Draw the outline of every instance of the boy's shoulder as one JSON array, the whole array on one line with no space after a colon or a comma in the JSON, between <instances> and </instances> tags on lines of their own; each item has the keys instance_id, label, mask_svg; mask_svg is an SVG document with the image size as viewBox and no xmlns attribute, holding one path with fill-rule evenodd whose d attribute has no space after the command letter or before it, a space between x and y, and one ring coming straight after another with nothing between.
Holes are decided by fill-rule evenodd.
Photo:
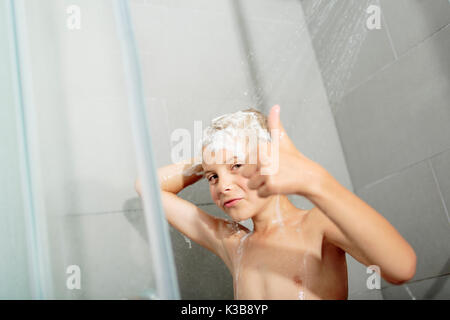
<instances>
[{"instance_id":1,"label":"boy's shoulder","mask_svg":"<svg viewBox=\"0 0 450 320\"><path fill-rule=\"evenodd\" d=\"M328 219L322 211L318 207L314 207L310 209L298 209L299 217L296 222L298 226L301 226L304 230L308 230L310 232L314 234L323 234Z\"/></svg>"},{"instance_id":2,"label":"boy's shoulder","mask_svg":"<svg viewBox=\"0 0 450 320\"><path fill-rule=\"evenodd\" d=\"M304 214L305 216L305 222L312 224L315 228L315 229L319 229L323 226L325 215L319 208L315 206L309 210Z\"/></svg>"}]
</instances>

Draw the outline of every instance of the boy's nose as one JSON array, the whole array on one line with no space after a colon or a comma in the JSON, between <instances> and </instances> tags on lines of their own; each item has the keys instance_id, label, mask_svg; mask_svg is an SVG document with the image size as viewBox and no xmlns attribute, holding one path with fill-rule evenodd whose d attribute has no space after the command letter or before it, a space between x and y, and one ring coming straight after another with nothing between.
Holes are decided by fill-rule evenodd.
<instances>
[{"instance_id":1,"label":"boy's nose","mask_svg":"<svg viewBox=\"0 0 450 320\"><path fill-rule=\"evenodd\" d=\"M218 191L222 193L227 193L231 191L232 189L232 182L230 178L222 178L220 182L219 180L219 189Z\"/></svg>"},{"instance_id":2,"label":"boy's nose","mask_svg":"<svg viewBox=\"0 0 450 320\"><path fill-rule=\"evenodd\" d=\"M228 184L222 183L220 186L219 191L223 193L227 193L231 191L232 189L231 185L229 182Z\"/></svg>"}]
</instances>

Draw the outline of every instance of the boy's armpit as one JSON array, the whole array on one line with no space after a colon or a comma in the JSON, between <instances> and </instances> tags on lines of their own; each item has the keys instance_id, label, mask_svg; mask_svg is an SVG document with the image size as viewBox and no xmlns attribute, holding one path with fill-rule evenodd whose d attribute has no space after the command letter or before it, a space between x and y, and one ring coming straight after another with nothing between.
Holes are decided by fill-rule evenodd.
<instances>
[{"instance_id":1,"label":"boy's armpit","mask_svg":"<svg viewBox=\"0 0 450 320\"><path fill-rule=\"evenodd\" d=\"M161 191L161 195L163 207L167 220L173 227L193 241L220 257L225 263L232 262L229 258L229 250L224 246L231 246L232 242L233 234L238 231L231 221L216 217L207 213L194 204L182 198L177 195L167 191ZM246 231L249 229L239 224L239 230Z\"/></svg>"},{"instance_id":2,"label":"boy's armpit","mask_svg":"<svg viewBox=\"0 0 450 320\"><path fill-rule=\"evenodd\" d=\"M365 256L353 243L326 214L316 207L311 210L310 214L314 224L320 227L323 235L329 242L343 250L349 254L358 261L368 267L371 264Z\"/></svg>"},{"instance_id":3,"label":"boy's armpit","mask_svg":"<svg viewBox=\"0 0 450 320\"><path fill-rule=\"evenodd\" d=\"M232 272L233 258L237 251L241 238L251 232L248 228L238 223L231 221L223 219L219 219L218 235L222 244L219 249L220 251L217 255L221 258L229 268L230 272Z\"/></svg>"}]
</instances>

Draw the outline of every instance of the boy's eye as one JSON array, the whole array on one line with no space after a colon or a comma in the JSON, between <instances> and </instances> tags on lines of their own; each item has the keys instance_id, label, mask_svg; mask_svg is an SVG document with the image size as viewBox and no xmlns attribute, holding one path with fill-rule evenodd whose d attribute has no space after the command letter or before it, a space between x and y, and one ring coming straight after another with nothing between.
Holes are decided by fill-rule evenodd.
<instances>
[{"instance_id":1,"label":"boy's eye","mask_svg":"<svg viewBox=\"0 0 450 320\"><path fill-rule=\"evenodd\" d=\"M217 176L215 174L210 176L206 179L210 182L213 180L211 179Z\"/></svg>"},{"instance_id":2,"label":"boy's eye","mask_svg":"<svg viewBox=\"0 0 450 320\"><path fill-rule=\"evenodd\" d=\"M241 167L243 165L241 164L234 164L232 167L232 169Z\"/></svg>"}]
</instances>

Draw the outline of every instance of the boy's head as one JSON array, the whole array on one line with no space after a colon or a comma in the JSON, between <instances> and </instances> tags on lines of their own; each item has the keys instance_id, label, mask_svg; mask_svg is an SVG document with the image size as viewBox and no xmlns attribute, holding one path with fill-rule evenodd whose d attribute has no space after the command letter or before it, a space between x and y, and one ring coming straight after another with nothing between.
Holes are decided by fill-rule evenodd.
<instances>
[{"instance_id":1,"label":"boy's head","mask_svg":"<svg viewBox=\"0 0 450 320\"><path fill-rule=\"evenodd\" d=\"M250 158L250 153L255 150L256 144L271 141L266 115L254 109L247 109L242 111L223 115L212 120L212 124L204 130L202 145L202 165L212 198L216 205L227 213L233 220L238 221L249 219L259 212L269 199L259 197L256 190L252 190L247 187L248 179L241 174L243 170L254 170L257 162ZM226 204L226 202L233 199L241 199L235 202Z\"/></svg>"}]
</instances>

